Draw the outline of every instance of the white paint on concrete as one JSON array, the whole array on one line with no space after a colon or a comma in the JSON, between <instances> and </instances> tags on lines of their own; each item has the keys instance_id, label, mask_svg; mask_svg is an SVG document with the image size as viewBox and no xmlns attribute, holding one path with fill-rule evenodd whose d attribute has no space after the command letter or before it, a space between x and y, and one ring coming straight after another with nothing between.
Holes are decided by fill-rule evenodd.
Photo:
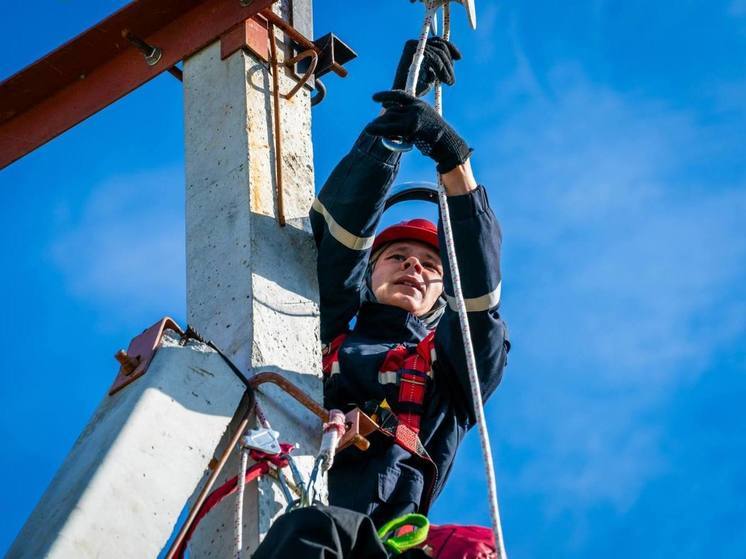
<instances>
[{"instance_id":1,"label":"white paint on concrete","mask_svg":"<svg viewBox=\"0 0 746 559\"><path fill-rule=\"evenodd\" d=\"M205 345L193 341L183 347L167 336L145 375L112 396L106 395L12 546L6 557L35 559L49 557L66 559L156 557L171 535L182 510L206 475L206 467L233 418L244 392L244 385L217 354Z\"/></svg>"}]
</instances>

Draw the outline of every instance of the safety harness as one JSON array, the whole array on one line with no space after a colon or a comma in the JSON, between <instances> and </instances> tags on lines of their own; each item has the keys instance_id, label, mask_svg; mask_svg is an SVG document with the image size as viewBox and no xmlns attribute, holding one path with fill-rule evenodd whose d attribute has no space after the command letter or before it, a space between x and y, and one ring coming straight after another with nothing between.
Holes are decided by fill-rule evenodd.
<instances>
[{"instance_id":1,"label":"safety harness","mask_svg":"<svg viewBox=\"0 0 746 559\"><path fill-rule=\"evenodd\" d=\"M436 360L434 341L434 332L431 332L413 348L400 344L388 351L383 361L378 374L378 381L391 394L390 386L397 385L396 398L390 398L367 406L371 416L377 424L376 432L387 440L406 450L420 461L425 475L425 485L419 509L423 514L427 514L438 478L437 466L427 452L419 437L422 416L424 412L424 403L428 388L433 378L433 365ZM340 373L339 352L350 332L345 332L336 337L322 349L322 369L325 379Z\"/></svg>"}]
</instances>

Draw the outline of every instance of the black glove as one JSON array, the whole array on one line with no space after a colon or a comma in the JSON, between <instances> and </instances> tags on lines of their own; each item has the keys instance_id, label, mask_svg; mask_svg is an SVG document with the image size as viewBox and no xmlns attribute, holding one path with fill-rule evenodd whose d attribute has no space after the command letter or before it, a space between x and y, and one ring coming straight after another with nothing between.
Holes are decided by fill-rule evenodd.
<instances>
[{"instance_id":1,"label":"black glove","mask_svg":"<svg viewBox=\"0 0 746 559\"><path fill-rule=\"evenodd\" d=\"M472 151L466 143L449 124L447 124L431 105L404 92L396 90L376 93L372 100L382 103L386 111L370 123L365 130L369 134L390 138L400 138L409 143L414 143L422 153L436 161L438 172L442 174L449 172L468 159Z\"/></svg>"},{"instance_id":2,"label":"black glove","mask_svg":"<svg viewBox=\"0 0 746 559\"><path fill-rule=\"evenodd\" d=\"M427 40L424 56L419 75L416 89L418 97L424 95L431 90L436 80L451 86L455 84L454 61L461 59L461 54L455 46L441 37L432 37ZM417 40L409 40L405 44L396 73L392 89L397 90L405 90L409 70L418 44Z\"/></svg>"}]
</instances>

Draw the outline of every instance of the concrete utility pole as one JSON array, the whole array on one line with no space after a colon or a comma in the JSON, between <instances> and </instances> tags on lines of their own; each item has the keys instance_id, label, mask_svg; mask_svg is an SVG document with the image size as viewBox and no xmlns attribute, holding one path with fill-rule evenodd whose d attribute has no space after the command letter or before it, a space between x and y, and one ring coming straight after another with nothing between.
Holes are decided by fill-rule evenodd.
<instances>
[{"instance_id":1,"label":"concrete utility pole","mask_svg":"<svg viewBox=\"0 0 746 559\"><path fill-rule=\"evenodd\" d=\"M7 558L106 558L156 557L167 541L187 501L196 493L197 485L205 476L206 465L236 412L244 386L216 353L202 344L179 345L177 337L166 335L145 375L111 396L106 395L9 550Z\"/></svg>"},{"instance_id":2,"label":"concrete utility pole","mask_svg":"<svg viewBox=\"0 0 746 559\"><path fill-rule=\"evenodd\" d=\"M90 75L108 85L109 76L121 76L120 67L129 68L131 86L149 78L132 49L120 52L120 19L152 18L150 42L162 45L163 60L169 65L179 48L188 50L183 63L186 133L187 311L190 326L218 345L247 376L264 371L279 372L320 403L322 399L315 252L307 216L314 196L309 90L304 87L291 99L280 98L281 128L276 130L273 109L273 78L279 78L279 93L287 93L296 83L282 63L292 52L282 32L275 30L280 70L272 77L266 63L243 47L226 54L223 39L237 30L233 19L242 10L261 10L271 3L267 1L208 0L189 8L164 3L164 10L145 9L137 1L99 25L92 37L114 36L107 68ZM164 553L209 473L209 460L226 448L236 428L244 385L213 350L198 342L179 343L176 336L166 333L145 374L112 395L107 394L9 551L8 557L40 558L155 557ZM307 478L322 435L319 420L275 387L263 384L256 398L282 441L299 444L294 455ZM263 479L247 487L243 519L243 556L247 558L287 503L271 481ZM190 548L191 557L233 557L235 500L230 497L211 511L194 534ZM272 9L311 37L311 0L284 0L275 3ZM66 108L80 84L75 82L60 93L49 93L56 106ZM66 120L52 130L42 130L26 152L69 126ZM100 95L74 117L84 117L113 100ZM238 474L238 459L234 453L217 483ZM27 109L26 120L45 123L46 106ZM75 63L77 53L90 51L76 44L61 53ZM208 31L222 37L189 51ZM282 205L278 197L278 157L282 163ZM282 153L277 153L277 133L282 137ZM279 224L278 207L282 208L285 226ZM8 162L19 156L15 152L4 155ZM316 486L325 494L325 479ZM34 78L21 74L18 82Z\"/></svg>"},{"instance_id":3,"label":"concrete utility pole","mask_svg":"<svg viewBox=\"0 0 746 559\"><path fill-rule=\"evenodd\" d=\"M304 88L290 100L281 99L281 130L274 130L272 80L263 61L241 49L222 62L220 45L216 43L184 62L186 139L187 300L189 323L225 350L242 370L280 372L318 401L322 401L315 251L307 217L314 195L309 91ZM273 428L281 432L281 440L301 444L296 454L308 476L320 439L320 422L277 389L268 386L258 398ZM282 496L271 481L263 480L247 488L244 541L253 548L283 508ZM233 544L233 502L222 505L204 520L196 534L191 548L197 557L228 557ZM286 226L280 227L277 217L278 205L275 159L281 156ZM288 92L296 83L279 64L280 93ZM236 476L238 464L236 457L226 466L224 477ZM286 42L277 30L278 57L286 57ZM274 6L287 19L292 4L287 0ZM294 0L296 14L301 6L310 14L310 0ZM275 151L277 133L282 135L282 155Z\"/></svg>"}]
</instances>

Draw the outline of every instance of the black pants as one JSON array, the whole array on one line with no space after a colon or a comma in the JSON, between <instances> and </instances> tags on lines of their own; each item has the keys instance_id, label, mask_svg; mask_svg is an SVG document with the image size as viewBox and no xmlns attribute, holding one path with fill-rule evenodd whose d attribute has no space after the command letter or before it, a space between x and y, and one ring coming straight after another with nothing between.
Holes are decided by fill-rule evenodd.
<instances>
[{"instance_id":1,"label":"black pants","mask_svg":"<svg viewBox=\"0 0 746 559\"><path fill-rule=\"evenodd\" d=\"M271 528L266 537L254 554L251 559L388 559L389 555L379 537L372 521L368 516L344 508L329 506L317 506L295 510L280 517ZM427 557L419 550L412 550L397 557L404 559L414 559Z\"/></svg>"}]
</instances>

